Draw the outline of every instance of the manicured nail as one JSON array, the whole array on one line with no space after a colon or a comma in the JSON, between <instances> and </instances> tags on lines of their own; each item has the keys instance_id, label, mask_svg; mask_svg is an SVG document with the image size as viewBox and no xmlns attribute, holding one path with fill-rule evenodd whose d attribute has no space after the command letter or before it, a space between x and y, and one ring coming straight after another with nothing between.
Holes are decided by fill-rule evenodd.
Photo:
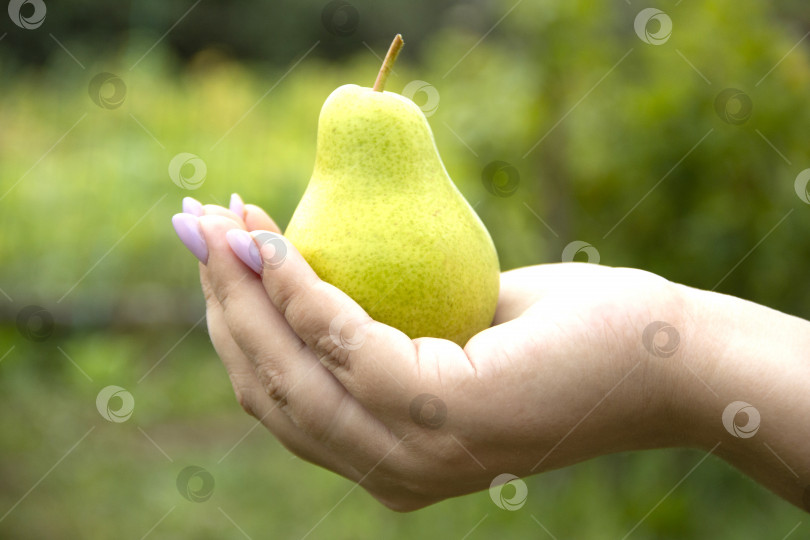
<instances>
[{"instance_id":1,"label":"manicured nail","mask_svg":"<svg viewBox=\"0 0 810 540\"><path fill-rule=\"evenodd\" d=\"M256 273L261 274L263 268L261 257L252 237L248 232L241 229L232 229L226 232L226 238L232 250L237 256L241 260Z\"/></svg>"},{"instance_id":2,"label":"manicured nail","mask_svg":"<svg viewBox=\"0 0 810 540\"><path fill-rule=\"evenodd\" d=\"M172 218L172 223L177 234L182 242L203 264L207 264L209 252L201 230L198 217L189 213L175 214Z\"/></svg>"},{"instance_id":3,"label":"manicured nail","mask_svg":"<svg viewBox=\"0 0 810 540\"><path fill-rule=\"evenodd\" d=\"M244 203L240 196L236 193L232 193L230 201L229 209L241 218L244 218L244 214L245 210Z\"/></svg>"},{"instance_id":4,"label":"manicured nail","mask_svg":"<svg viewBox=\"0 0 810 540\"><path fill-rule=\"evenodd\" d=\"M202 203L195 199L191 197L185 197L182 202L182 209L184 213L190 214L196 216L202 216L204 212Z\"/></svg>"}]
</instances>

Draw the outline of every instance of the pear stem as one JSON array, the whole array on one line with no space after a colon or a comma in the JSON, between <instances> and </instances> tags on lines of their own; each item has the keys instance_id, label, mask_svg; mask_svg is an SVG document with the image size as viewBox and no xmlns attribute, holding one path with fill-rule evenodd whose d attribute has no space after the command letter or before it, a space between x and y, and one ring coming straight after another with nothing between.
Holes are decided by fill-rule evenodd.
<instances>
[{"instance_id":1,"label":"pear stem","mask_svg":"<svg viewBox=\"0 0 810 540\"><path fill-rule=\"evenodd\" d=\"M393 67L393 65L404 43L401 34L397 34L394 38L391 44L384 60L372 89L378 92L382 92L386 83L388 77Z\"/></svg>"}]
</instances>

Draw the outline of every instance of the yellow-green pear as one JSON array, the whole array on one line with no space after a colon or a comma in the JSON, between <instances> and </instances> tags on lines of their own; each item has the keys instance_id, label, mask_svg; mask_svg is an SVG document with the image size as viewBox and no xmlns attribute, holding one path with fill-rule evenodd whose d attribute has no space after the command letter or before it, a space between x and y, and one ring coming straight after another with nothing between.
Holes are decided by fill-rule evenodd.
<instances>
[{"instance_id":1,"label":"yellow-green pear","mask_svg":"<svg viewBox=\"0 0 810 540\"><path fill-rule=\"evenodd\" d=\"M319 119L314 170L305 193L284 233L322 279L338 287L363 307L372 318L399 329L412 338L425 337L445 338L463 346L472 336L491 325L499 293L499 265L495 248L486 228L450 179L440 158L426 117L414 102L398 94L381 90L403 41L398 34L391 47L373 89L346 84L333 91L323 105Z\"/></svg>"}]
</instances>

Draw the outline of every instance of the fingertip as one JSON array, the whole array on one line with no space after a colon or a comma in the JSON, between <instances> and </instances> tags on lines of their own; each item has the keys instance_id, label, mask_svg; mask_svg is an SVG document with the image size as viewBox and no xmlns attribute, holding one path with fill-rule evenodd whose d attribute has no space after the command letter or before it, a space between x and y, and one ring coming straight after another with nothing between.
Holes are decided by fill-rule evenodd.
<instances>
[{"instance_id":1,"label":"fingertip","mask_svg":"<svg viewBox=\"0 0 810 540\"><path fill-rule=\"evenodd\" d=\"M186 213L197 216L202 216L204 213L204 208L201 202L196 199L192 197L185 197L182 201L182 207L183 213Z\"/></svg>"},{"instance_id":2,"label":"fingertip","mask_svg":"<svg viewBox=\"0 0 810 540\"><path fill-rule=\"evenodd\" d=\"M229 208L234 214L243 219L245 214L245 205L241 197L236 193L232 193L229 204Z\"/></svg>"},{"instance_id":3,"label":"fingertip","mask_svg":"<svg viewBox=\"0 0 810 540\"><path fill-rule=\"evenodd\" d=\"M247 276L255 276L250 266L245 264L244 259L234 250L234 246L238 247L242 245L234 242L234 238L239 239L238 232L249 234L232 220L224 216L207 215L199 218L201 230L209 249L208 268L208 275L213 286L218 290L223 287L232 286Z\"/></svg>"},{"instance_id":4,"label":"fingertip","mask_svg":"<svg viewBox=\"0 0 810 540\"><path fill-rule=\"evenodd\" d=\"M280 234L281 230L271 217L260 207L252 204L246 204L244 207L244 218L247 229L251 231L264 230Z\"/></svg>"},{"instance_id":5,"label":"fingertip","mask_svg":"<svg viewBox=\"0 0 810 540\"><path fill-rule=\"evenodd\" d=\"M263 268L274 270L280 267L286 262L291 250L291 246L281 234L275 232L264 230L257 230L250 233L259 252L263 263Z\"/></svg>"}]
</instances>

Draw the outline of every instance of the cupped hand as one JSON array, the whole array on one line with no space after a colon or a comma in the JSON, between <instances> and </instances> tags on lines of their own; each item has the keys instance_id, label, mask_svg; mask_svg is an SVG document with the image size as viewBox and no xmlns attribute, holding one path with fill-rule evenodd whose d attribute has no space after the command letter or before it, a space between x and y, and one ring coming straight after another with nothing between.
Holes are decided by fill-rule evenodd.
<instances>
[{"instance_id":1,"label":"cupped hand","mask_svg":"<svg viewBox=\"0 0 810 540\"><path fill-rule=\"evenodd\" d=\"M575 263L540 265L502 273L499 303L493 325L473 337L463 348L449 341L435 338L411 339L398 330L370 318L351 298L319 277L261 209L248 205L235 212L208 205L198 222L207 250L207 263L199 265L210 337L230 376L240 405L273 433L293 453L359 483L378 500L395 510L412 510L449 497L484 489L502 472L525 476L611 452L666 445L671 428L661 428L672 415L671 395L674 391L670 370L643 339L644 329L657 320L681 326L681 299L676 285L644 271Z\"/></svg>"}]
</instances>

